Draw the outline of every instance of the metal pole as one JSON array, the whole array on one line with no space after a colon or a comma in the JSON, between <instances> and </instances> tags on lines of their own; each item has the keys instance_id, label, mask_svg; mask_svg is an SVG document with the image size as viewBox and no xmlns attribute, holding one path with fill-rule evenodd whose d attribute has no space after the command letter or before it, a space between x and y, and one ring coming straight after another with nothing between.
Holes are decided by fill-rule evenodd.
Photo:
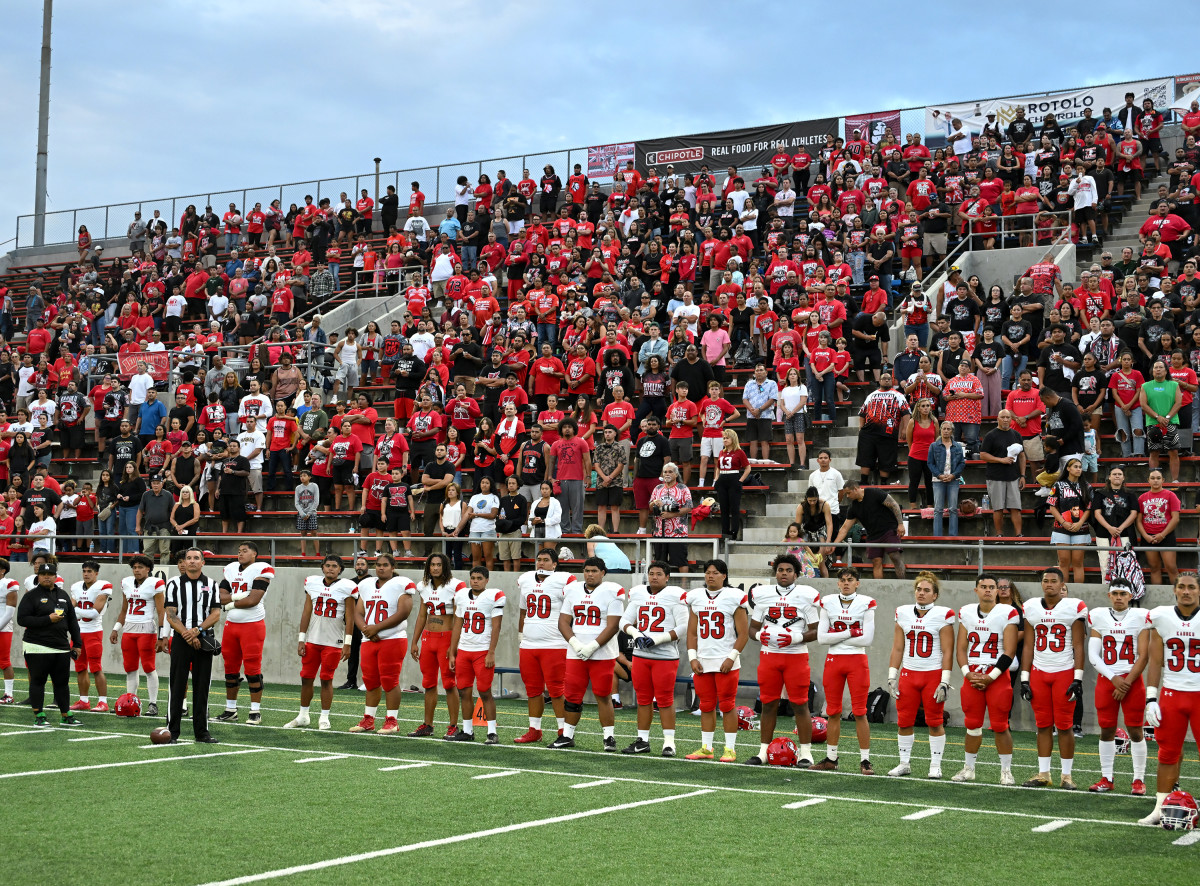
<instances>
[{"instance_id":1,"label":"metal pole","mask_svg":"<svg viewBox=\"0 0 1200 886\"><path fill-rule=\"evenodd\" d=\"M34 246L44 246L47 181L49 94L50 86L51 50L52 0L44 0L43 9L43 25L39 95L38 134L35 187Z\"/></svg>"},{"instance_id":2,"label":"metal pole","mask_svg":"<svg viewBox=\"0 0 1200 886\"><path fill-rule=\"evenodd\" d=\"M381 198L380 193L381 158L375 156L374 161L375 166L374 189L374 197L376 208L378 210ZM380 226L382 231L382 214L376 215L380 220ZM383 231L384 235L388 232ZM372 229L375 227L372 224Z\"/></svg>"}]
</instances>

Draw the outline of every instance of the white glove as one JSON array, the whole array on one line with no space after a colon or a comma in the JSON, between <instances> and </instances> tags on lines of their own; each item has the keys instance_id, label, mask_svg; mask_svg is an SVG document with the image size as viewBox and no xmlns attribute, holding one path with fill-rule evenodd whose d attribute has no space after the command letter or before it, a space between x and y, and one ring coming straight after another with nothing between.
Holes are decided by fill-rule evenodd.
<instances>
[{"instance_id":1,"label":"white glove","mask_svg":"<svg viewBox=\"0 0 1200 886\"><path fill-rule=\"evenodd\" d=\"M582 646L577 652L582 659L588 659L600 648L598 643L593 640Z\"/></svg>"},{"instance_id":2,"label":"white glove","mask_svg":"<svg viewBox=\"0 0 1200 886\"><path fill-rule=\"evenodd\" d=\"M352 482L354 486L359 486L359 476L357 472L352 474Z\"/></svg>"},{"instance_id":3,"label":"white glove","mask_svg":"<svg viewBox=\"0 0 1200 886\"><path fill-rule=\"evenodd\" d=\"M935 702L942 705L946 700L949 694L950 688L949 684L944 682L939 684L935 690L933 697Z\"/></svg>"},{"instance_id":4,"label":"white glove","mask_svg":"<svg viewBox=\"0 0 1200 886\"><path fill-rule=\"evenodd\" d=\"M1145 725L1157 729L1161 723L1161 712L1159 704L1156 699L1152 699L1147 702L1144 715Z\"/></svg>"},{"instance_id":5,"label":"white glove","mask_svg":"<svg viewBox=\"0 0 1200 886\"><path fill-rule=\"evenodd\" d=\"M660 632L648 634L650 638L656 646L662 645L666 643L672 642L671 632Z\"/></svg>"},{"instance_id":6,"label":"white glove","mask_svg":"<svg viewBox=\"0 0 1200 886\"><path fill-rule=\"evenodd\" d=\"M249 590L242 591L231 593L230 600L235 603L246 598L251 594Z\"/></svg>"},{"instance_id":7,"label":"white glove","mask_svg":"<svg viewBox=\"0 0 1200 886\"><path fill-rule=\"evenodd\" d=\"M899 698L900 693L898 685L898 678L888 678L888 688L890 695L894 698Z\"/></svg>"}]
</instances>

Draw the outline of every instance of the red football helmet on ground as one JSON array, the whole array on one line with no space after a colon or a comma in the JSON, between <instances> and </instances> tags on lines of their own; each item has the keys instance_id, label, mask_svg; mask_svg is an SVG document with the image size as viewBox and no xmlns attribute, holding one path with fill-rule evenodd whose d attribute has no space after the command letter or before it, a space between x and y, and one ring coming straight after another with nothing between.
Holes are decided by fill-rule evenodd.
<instances>
[{"instance_id":1,"label":"red football helmet on ground","mask_svg":"<svg viewBox=\"0 0 1200 886\"><path fill-rule=\"evenodd\" d=\"M814 715L811 719L811 743L825 743L827 736L827 720L823 717Z\"/></svg>"},{"instance_id":2,"label":"red football helmet on ground","mask_svg":"<svg viewBox=\"0 0 1200 886\"><path fill-rule=\"evenodd\" d=\"M1130 753L1131 747L1131 740L1129 735L1124 728L1117 728L1114 739L1115 745L1115 754L1126 754Z\"/></svg>"},{"instance_id":3,"label":"red football helmet on ground","mask_svg":"<svg viewBox=\"0 0 1200 886\"><path fill-rule=\"evenodd\" d=\"M776 737L769 745L767 751L767 762L772 765L785 766L794 766L798 758L796 745L791 739L784 737Z\"/></svg>"},{"instance_id":4,"label":"red football helmet on ground","mask_svg":"<svg viewBox=\"0 0 1200 886\"><path fill-rule=\"evenodd\" d=\"M1162 808L1162 817L1161 826L1167 830L1191 830L1196 827L1198 815L1198 805L1191 794L1181 790L1174 790L1164 801Z\"/></svg>"},{"instance_id":5,"label":"red football helmet on ground","mask_svg":"<svg viewBox=\"0 0 1200 886\"><path fill-rule=\"evenodd\" d=\"M738 730L751 730L757 727L757 720L753 709L748 706L738 706L737 710L738 720Z\"/></svg>"},{"instance_id":6,"label":"red football helmet on ground","mask_svg":"<svg viewBox=\"0 0 1200 886\"><path fill-rule=\"evenodd\" d=\"M115 704L114 711L117 716L128 717L139 717L141 712L141 707L140 702L137 696L131 693L123 693L117 700Z\"/></svg>"}]
</instances>

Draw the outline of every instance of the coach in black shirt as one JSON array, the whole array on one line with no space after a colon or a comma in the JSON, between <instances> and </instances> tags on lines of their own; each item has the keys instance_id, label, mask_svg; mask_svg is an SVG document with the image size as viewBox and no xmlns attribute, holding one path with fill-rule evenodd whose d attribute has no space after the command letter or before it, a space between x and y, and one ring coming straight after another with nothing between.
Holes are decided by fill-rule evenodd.
<instances>
[{"instance_id":1,"label":"coach in black shirt","mask_svg":"<svg viewBox=\"0 0 1200 886\"><path fill-rule=\"evenodd\" d=\"M193 728L195 740L200 743L218 743L208 731L208 698L214 652L216 648L212 629L219 620L221 609L218 586L202 572L205 564L203 553L194 547L184 553L179 565L180 574L168 580L166 587L165 614L167 623L174 632L170 646L171 658L167 725L174 741L178 740L189 673L192 677L192 702Z\"/></svg>"}]
</instances>

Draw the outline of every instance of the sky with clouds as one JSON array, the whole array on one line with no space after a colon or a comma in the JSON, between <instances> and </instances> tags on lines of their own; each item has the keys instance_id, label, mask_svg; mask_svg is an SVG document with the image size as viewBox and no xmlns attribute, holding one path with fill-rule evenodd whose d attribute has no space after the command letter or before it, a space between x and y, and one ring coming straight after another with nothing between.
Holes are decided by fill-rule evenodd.
<instances>
[{"instance_id":1,"label":"sky with clouds","mask_svg":"<svg viewBox=\"0 0 1200 886\"><path fill-rule=\"evenodd\" d=\"M836 17L837 6L802 7L786 2L717 3L707 0L593 4L502 0L288 0L282 3L223 0L105 3L59 0L55 3L47 208L55 210L370 172L376 155L387 170L563 150L567 148L1185 73L1198 67L1189 41L1132 37L1120 24L1129 6L1105 1L1079 6L925 3L918 6L862 0L847 18ZM13 0L0 5L0 236L0 245L14 236L16 216L33 212L42 3Z\"/></svg>"}]
</instances>

